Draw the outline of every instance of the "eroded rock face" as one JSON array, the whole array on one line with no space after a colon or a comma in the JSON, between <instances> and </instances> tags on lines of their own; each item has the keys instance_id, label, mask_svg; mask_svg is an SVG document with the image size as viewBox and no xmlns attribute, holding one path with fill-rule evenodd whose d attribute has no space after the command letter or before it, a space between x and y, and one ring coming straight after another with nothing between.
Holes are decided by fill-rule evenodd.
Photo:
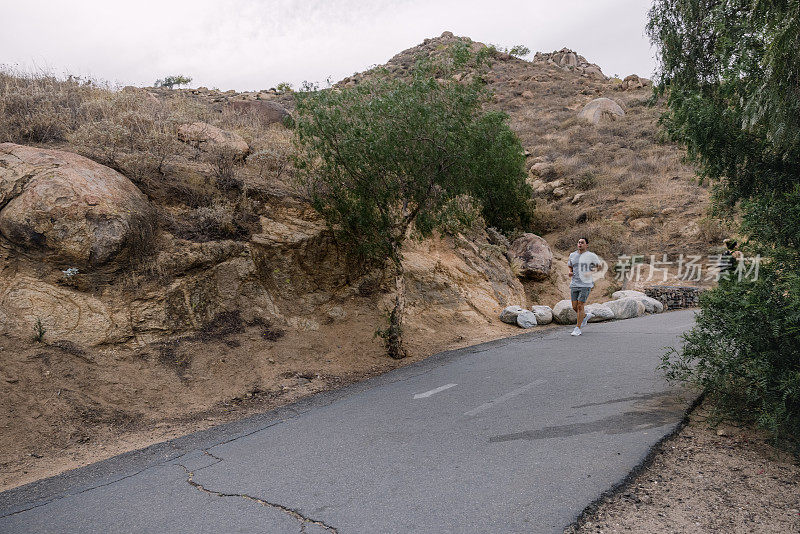
<instances>
[{"instance_id":1,"label":"eroded rock face","mask_svg":"<svg viewBox=\"0 0 800 534\"><path fill-rule=\"evenodd\" d=\"M242 137L236 133L225 130L204 122L194 122L196 123L184 124L177 128L178 138L182 141L204 152L223 152L243 159L249 151L249 147Z\"/></svg>"},{"instance_id":2,"label":"eroded rock face","mask_svg":"<svg viewBox=\"0 0 800 534\"><path fill-rule=\"evenodd\" d=\"M617 103L610 99L604 97L593 100L584 106L578 116L594 124L597 124L604 121L612 121L626 114Z\"/></svg>"},{"instance_id":3,"label":"eroded rock face","mask_svg":"<svg viewBox=\"0 0 800 534\"><path fill-rule=\"evenodd\" d=\"M336 246L333 235L322 220L309 220L297 217L286 217L280 220L262 219L263 232L252 237L250 245L250 250L260 278L270 293L290 301L302 294L320 292L329 292L345 286L357 273L349 269L342 251Z\"/></svg>"},{"instance_id":4,"label":"eroded rock face","mask_svg":"<svg viewBox=\"0 0 800 534\"><path fill-rule=\"evenodd\" d=\"M514 240L508 252L509 256L516 259L521 262L521 267L520 276L540 281L546 279L550 274L552 266L553 254L546 240L535 234L527 233Z\"/></svg>"},{"instance_id":5,"label":"eroded rock face","mask_svg":"<svg viewBox=\"0 0 800 534\"><path fill-rule=\"evenodd\" d=\"M423 241L410 241L404 252L403 264L405 272L406 302L406 314L409 324L425 328L452 320L460 324L484 325L495 322L502 309L515 302L525 302L524 287L511 271L507 258L494 247L489 247L485 236L470 238L459 237L438 237Z\"/></svg>"},{"instance_id":6,"label":"eroded rock face","mask_svg":"<svg viewBox=\"0 0 800 534\"><path fill-rule=\"evenodd\" d=\"M0 333L15 335L29 340L34 334L36 325L39 320L44 331L43 341L65 340L84 345L94 345L124 341L131 336L130 324L124 310L117 310L91 295L56 286L27 275L18 275L8 279L0 279Z\"/></svg>"},{"instance_id":7,"label":"eroded rock face","mask_svg":"<svg viewBox=\"0 0 800 534\"><path fill-rule=\"evenodd\" d=\"M138 253L149 245L155 229L155 215L147 199L131 181L116 171L74 153L3 143L0 147L0 233L24 253L43 253L48 260L61 262L77 267L99 266L111 262L121 262Z\"/></svg>"}]
</instances>

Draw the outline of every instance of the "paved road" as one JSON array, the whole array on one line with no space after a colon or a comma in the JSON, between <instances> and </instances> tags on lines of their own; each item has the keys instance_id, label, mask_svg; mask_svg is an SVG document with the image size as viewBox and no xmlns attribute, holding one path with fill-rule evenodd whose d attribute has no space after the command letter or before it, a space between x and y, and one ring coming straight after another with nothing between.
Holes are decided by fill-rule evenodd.
<instances>
[{"instance_id":1,"label":"paved road","mask_svg":"<svg viewBox=\"0 0 800 534\"><path fill-rule=\"evenodd\" d=\"M679 342L678 335L693 325L693 311L680 311L587 327L583 336L572 338L567 327L536 332L433 356L427 360L338 391L322 394L285 408L121 456L0 494L0 530L3 534L44 532L107 533L125 532L368 533L453 533L560 532L590 503L621 480L644 459L653 445L676 427L692 399L680 399L654 370L665 347Z\"/></svg>"}]
</instances>

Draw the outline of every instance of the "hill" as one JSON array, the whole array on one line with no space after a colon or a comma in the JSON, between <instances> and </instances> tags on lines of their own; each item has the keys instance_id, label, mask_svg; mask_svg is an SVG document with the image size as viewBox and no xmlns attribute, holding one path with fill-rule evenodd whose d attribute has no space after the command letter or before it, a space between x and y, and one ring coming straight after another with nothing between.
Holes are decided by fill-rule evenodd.
<instances>
[{"instance_id":1,"label":"hill","mask_svg":"<svg viewBox=\"0 0 800 534\"><path fill-rule=\"evenodd\" d=\"M554 253L553 270L543 281L523 280L507 256L508 238L480 225L412 243L406 251L408 361L388 361L374 336L391 304L392 283L380 269L366 272L348 265L328 230L293 184L292 132L282 121L294 111L291 94L274 90L242 93L204 89L111 88L88 80L0 73L0 317L3 358L0 403L2 487L8 487L82 463L357 380L442 350L517 333L519 329L499 322L498 314L506 304L554 304L566 289L565 256L580 235L589 234L593 249L610 260L619 254L704 253L722 236L718 227L704 218L708 193L681 162L678 147L662 140L656 123L663 108L647 105L652 92L639 77L611 80L581 56L566 49L526 61L495 50L486 80L495 95L488 107L506 112L526 151L529 179L538 196L534 231L546 237ZM448 32L392 57L384 67L399 77L405 75L419 55L442 54L458 39ZM577 116L586 104L602 96L614 100L625 113L594 124ZM593 299L603 299L613 280L600 284ZM358 84L370 71L344 79L338 85ZM95 189L98 177L115 187Z\"/></svg>"}]
</instances>

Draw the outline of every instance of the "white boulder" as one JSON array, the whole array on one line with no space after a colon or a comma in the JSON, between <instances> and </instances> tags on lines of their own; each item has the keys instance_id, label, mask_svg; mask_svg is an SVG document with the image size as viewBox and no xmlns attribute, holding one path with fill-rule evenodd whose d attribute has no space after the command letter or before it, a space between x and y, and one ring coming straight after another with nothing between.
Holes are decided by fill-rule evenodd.
<instances>
[{"instance_id":1,"label":"white boulder","mask_svg":"<svg viewBox=\"0 0 800 534\"><path fill-rule=\"evenodd\" d=\"M524 310L518 314L516 319L516 323L519 327L527 329L527 328L531 328L537 325L537 321L536 317L534 313L528 310Z\"/></svg>"},{"instance_id":2,"label":"white boulder","mask_svg":"<svg viewBox=\"0 0 800 534\"><path fill-rule=\"evenodd\" d=\"M577 320L577 313L572 307L571 300L561 300L552 308L553 318L554 321L559 324L574 324Z\"/></svg>"},{"instance_id":3,"label":"white boulder","mask_svg":"<svg viewBox=\"0 0 800 534\"><path fill-rule=\"evenodd\" d=\"M623 109L613 100L603 97L591 101L582 109L578 116L595 124L608 120L612 121L625 115Z\"/></svg>"},{"instance_id":4,"label":"white boulder","mask_svg":"<svg viewBox=\"0 0 800 534\"><path fill-rule=\"evenodd\" d=\"M589 321L591 323L611 320L615 318L614 312L607 305L599 303L585 305L585 312L593 314Z\"/></svg>"},{"instance_id":5,"label":"white boulder","mask_svg":"<svg viewBox=\"0 0 800 534\"><path fill-rule=\"evenodd\" d=\"M500 320L505 323L510 324L516 324L517 317L521 312L526 311L523 307L515 305L505 307L500 315Z\"/></svg>"},{"instance_id":6,"label":"white boulder","mask_svg":"<svg viewBox=\"0 0 800 534\"><path fill-rule=\"evenodd\" d=\"M646 310L644 303L637 299L632 297L623 298L606 302L603 304L612 310L615 319L626 319L641 316L645 314Z\"/></svg>"},{"instance_id":7,"label":"white boulder","mask_svg":"<svg viewBox=\"0 0 800 534\"><path fill-rule=\"evenodd\" d=\"M658 300L648 296L642 292L631 290L621 290L613 293L612 298L616 299L629 298L633 298L643 303L647 313L661 313L664 309L663 303Z\"/></svg>"},{"instance_id":8,"label":"white boulder","mask_svg":"<svg viewBox=\"0 0 800 534\"><path fill-rule=\"evenodd\" d=\"M500 320L505 323L512 324L525 328L530 328L537 325L537 320L534 313L520 306L513 305L505 308L500 315Z\"/></svg>"},{"instance_id":9,"label":"white boulder","mask_svg":"<svg viewBox=\"0 0 800 534\"><path fill-rule=\"evenodd\" d=\"M536 315L537 324L543 325L551 323L553 320L553 313L552 309L548 306L544 305L533 305L530 310Z\"/></svg>"}]
</instances>

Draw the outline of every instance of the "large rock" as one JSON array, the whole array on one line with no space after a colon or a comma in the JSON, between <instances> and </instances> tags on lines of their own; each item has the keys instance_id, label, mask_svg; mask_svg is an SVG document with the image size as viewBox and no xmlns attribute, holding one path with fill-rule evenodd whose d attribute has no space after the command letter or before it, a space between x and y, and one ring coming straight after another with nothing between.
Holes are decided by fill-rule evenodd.
<instances>
[{"instance_id":1,"label":"large rock","mask_svg":"<svg viewBox=\"0 0 800 534\"><path fill-rule=\"evenodd\" d=\"M38 321L44 330L43 341L48 342L64 340L83 345L93 345L118 343L130 338L132 334L130 321L125 309L118 309L87 293L78 292L55 285L46 283L38 278L21 274L8 278L0 278L0 334L11 334L24 339L30 339L33 335Z\"/></svg>"},{"instance_id":2,"label":"large rock","mask_svg":"<svg viewBox=\"0 0 800 534\"><path fill-rule=\"evenodd\" d=\"M249 146L241 136L236 133L225 130L204 122L196 122L180 125L177 130L178 138L182 141L204 152L221 152L232 155L239 158L244 158L249 151Z\"/></svg>"},{"instance_id":3,"label":"large rock","mask_svg":"<svg viewBox=\"0 0 800 534\"><path fill-rule=\"evenodd\" d=\"M633 90L649 86L651 84L650 80L645 78L641 78L634 74L625 77L623 81L619 84L618 88L623 91Z\"/></svg>"},{"instance_id":4,"label":"large rock","mask_svg":"<svg viewBox=\"0 0 800 534\"><path fill-rule=\"evenodd\" d=\"M521 262L521 267L520 276L537 280L543 280L549 277L552 266L553 254L546 240L539 236L531 233L526 233L513 241L508 253L510 258L515 258Z\"/></svg>"},{"instance_id":5,"label":"large rock","mask_svg":"<svg viewBox=\"0 0 800 534\"><path fill-rule=\"evenodd\" d=\"M525 310L523 307L516 305L512 305L504 308L501 313L499 317L502 322L509 324L516 324L517 316Z\"/></svg>"},{"instance_id":6,"label":"large rock","mask_svg":"<svg viewBox=\"0 0 800 534\"><path fill-rule=\"evenodd\" d=\"M591 323L600 322L614 319L615 315L611 308L604 304L598 303L585 305L585 312L593 314L589 321Z\"/></svg>"},{"instance_id":7,"label":"large rock","mask_svg":"<svg viewBox=\"0 0 800 534\"><path fill-rule=\"evenodd\" d=\"M538 324L543 325L551 323L553 320L553 313L552 309L548 306L544 305L535 305L531 307L531 309L535 316Z\"/></svg>"},{"instance_id":8,"label":"large rock","mask_svg":"<svg viewBox=\"0 0 800 534\"><path fill-rule=\"evenodd\" d=\"M510 324L514 324L523 328L530 328L537 325L537 320L534 313L518 305L514 305L505 307L500 315L500 320L505 323Z\"/></svg>"},{"instance_id":9,"label":"large rock","mask_svg":"<svg viewBox=\"0 0 800 534\"><path fill-rule=\"evenodd\" d=\"M133 183L120 173L74 153L3 143L0 147L0 234L27 254L43 253L48 260L60 262L72 267L98 266L112 262L121 262L139 253L150 244L155 228L155 215L147 199Z\"/></svg>"},{"instance_id":10,"label":"large rock","mask_svg":"<svg viewBox=\"0 0 800 534\"><path fill-rule=\"evenodd\" d=\"M578 116L592 123L597 124L603 121L609 120L614 121L617 117L621 117L626 114L617 103L610 99L604 97L593 100L584 106Z\"/></svg>"},{"instance_id":11,"label":"large rock","mask_svg":"<svg viewBox=\"0 0 800 534\"><path fill-rule=\"evenodd\" d=\"M656 299L652 298L641 292L633 290L621 290L613 293L612 298L616 299L629 298L633 298L643 303L647 313L661 313L664 309L663 303Z\"/></svg>"},{"instance_id":12,"label":"large rock","mask_svg":"<svg viewBox=\"0 0 800 534\"><path fill-rule=\"evenodd\" d=\"M611 301L604 303L614 314L614 319L625 319L642 316L646 311L645 305L641 301L631 297L626 297L621 299Z\"/></svg>"},{"instance_id":13,"label":"large rock","mask_svg":"<svg viewBox=\"0 0 800 534\"><path fill-rule=\"evenodd\" d=\"M611 297L614 299L619 299L629 297L640 298L648 296L644 293L639 291L631 290L619 290L612 293Z\"/></svg>"},{"instance_id":14,"label":"large rock","mask_svg":"<svg viewBox=\"0 0 800 534\"><path fill-rule=\"evenodd\" d=\"M577 320L577 312L572 307L571 300L561 300L552 308L553 320L559 324L575 324Z\"/></svg>"},{"instance_id":15,"label":"large rock","mask_svg":"<svg viewBox=\"0 0 800 534\"><path fill-rule=\"evenodd\" d=\"M536 317L534 313L528 310L523 310L517 317L516 322L519 327L527 329L532 327L537 326L537 321Z\"/></svg>"},{"instance_id":16,"label":"large rock","mask_svg":"<svg viewBox=\"0 0 800 534\"><path fill-rule=\"evenodd\" d=\"M289 112L278 102L263 100L239 100L226 102L225 109L236 113L245 114L249 114L256 118L262 125L266 125L274 123L281 123L289 116Z\"/></svg>"}]
</instances>

